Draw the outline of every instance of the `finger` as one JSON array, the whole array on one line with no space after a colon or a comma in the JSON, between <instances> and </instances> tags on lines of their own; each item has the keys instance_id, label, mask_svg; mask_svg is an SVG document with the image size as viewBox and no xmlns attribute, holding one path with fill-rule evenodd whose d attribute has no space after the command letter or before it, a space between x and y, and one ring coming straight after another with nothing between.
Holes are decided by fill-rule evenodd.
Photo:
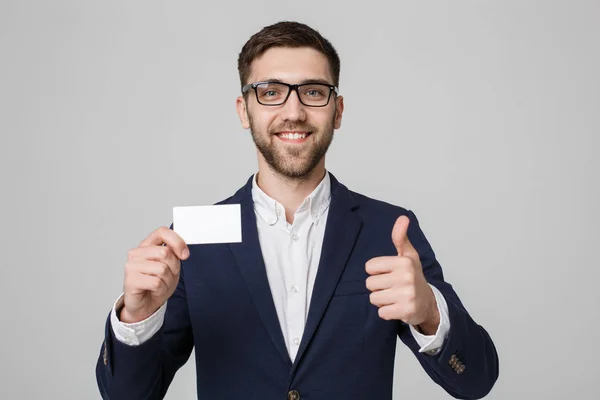
<instances>
[{"instance_id":1,"label":"finger","mask_svg":"<svg viewBox=\"0 0 600 400\"><path fill-rule=\"evenodd\" d=\"M139 274L136 278L135 285L135 289L145 291L149 291L157 295L162 295L168 293L169 289L165 282L161 279L153 275Z\"/></svg>"},{"instance_id":2,"label":"finger","mask_svg":"<svg viewBox=\"0 0 600 400\"><path fill-rule=\"evenodd\" d=\"M163 226L154 231L145 239L140 243L140 247L145 247L165 244L173 250L176 256L183 260L189 258L189 249L184 240L179 235L169 228Z\"/></svg>"},{"instance_id":3,"label":"finger","mask_svg":"<svg viewBox=\"0 0 600 400\"><path fill-rule=\"evenodd\" d=\"M386 289L378 291L370 293L370 302L374 305L380 307L390 305L395 303L395 296L394 292L390 289Z\"/></svg>"},{"instance_id":4,"label":"finger","mask_svg":"<svg viewBox=\"0 0 600 400\"><path fill-rule=\"evenodd\" d=\"M368 274L373 275L383 274L391 272L397 264L397 256L381 256L370 259L365 265L365 269Z\"/></svg>"},{"instance_id":5,"label":"finger","mask_svg":"<svg viewBox=\"0 0 600 400\"><path fill-rule=\"evenodd\" d=\"M127 264L133 274L128 281L136 285L137 279L141 276L152 276L161 280L165 285L168 288L172 286L175 278L170 269L166 264L156 261L146 261L140 262L132 262Z\"/></svg>"},{"instance_id":6,"label":"finger","mask_svg":"<svg viewBox=\"0 0 600 400\"><path fill-rule=\"evenodd\" d=\"M397 220L392 231L392 240L400 256L413 257L418 257L418 253L412 244L408 237L408 228L410 221L407 216L400 216Z\"/></svg>"},{"instance_id":7,"label":"finger","mask_svg":"<svg viewBox=\"0 0 600 400\"><path fill-rule=\"evenodd\" d=\"M170 268L172 273L175 275L179 274L180 268L180 261L169 246L151 246L149 247L139 247L130 250L128 254L128 261L144 261L149 260L163 262Z\"/></svg>"},{"instance_id":8,"label":"finger","mask_svg":"<svg viewBox=\"0 0 600 400\"><path fill-rule=\"evenodd\" d=\"M371 291L377 291L391 288L392 285L391 276L390 274L380 274L371 276L366 279L366 287Z\"/></svg>"},{"instance_id":9,"label":"finger","mask_svg":"<svg viewBox=\"0 0 600 400\"><path fill-rule=\"evenodd\" d=\"M400 316L402 311L399 304L389 304L391 305L386 305L381 307L378 309L378 313L379 317L385 320L389 320L400 319Z\"/></svg>"},{"instance_id":10,"label":"finger","mask_svg":"<svg viewBox=\"0 0 600 400\"><path fill-rule=\"evenodd\" d=\"M407 233L409 222L408 217L403 215L398 218L395 223L393 227L392 234L392 239L393 243L396 248L398 255L403 256L408 238Z\"/></svg>"}]
</instances>

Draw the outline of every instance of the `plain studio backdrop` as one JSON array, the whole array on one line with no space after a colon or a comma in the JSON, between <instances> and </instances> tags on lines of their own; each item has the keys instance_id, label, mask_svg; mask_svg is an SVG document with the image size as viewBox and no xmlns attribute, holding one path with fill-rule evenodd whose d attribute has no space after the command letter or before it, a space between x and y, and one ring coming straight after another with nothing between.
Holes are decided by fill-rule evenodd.
<instances>
[{"instance_id":1,"label":"plain studio backdrop","mask_svg":"<svg viewBox=\"0 0 600 400\"><path fill-rule=\"evenodd\" d=\"M121 292L126 253L157 227L171 224L173 206L214 204L235 192L257 168L255 151L249 132L242 129L233 105L240 89L236 66L237 56L248 37L263 27L281 20L297 20L315 27L337 47L342 61L340 90L346 105L343 123L328 154L327 167L350 189L414 210L446 274L474 318L490 332L500 355L500 377L489 399L600 399L598 333L599 230L600 40L600 3L596 1L398 1L394 2L306 1L53 1L1 0L0 5L0 151L2 242L0 399L99 399L94 370L103 338L105 318ZM448 395L431 381L402 342L397 348L394 399L448 399ZM194 357L175 376L167 399L196 399Z\"/></svg>"}]
</instances>

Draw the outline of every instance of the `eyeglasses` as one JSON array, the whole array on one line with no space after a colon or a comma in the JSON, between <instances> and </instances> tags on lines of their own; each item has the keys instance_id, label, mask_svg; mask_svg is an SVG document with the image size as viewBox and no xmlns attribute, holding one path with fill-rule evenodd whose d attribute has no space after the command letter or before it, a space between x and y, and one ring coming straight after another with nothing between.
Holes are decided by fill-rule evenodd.
<instances>
[{"instance_id":1,"label":"eyeglasses","mask_svg":"<svg viewBox=\"0 0 600 400\"><path fill-rule=\"evenodd\" d=\"M292 90L296 92L301 103L306 106L313 107L323 107L327 106L331 97L332 93L338 94L338 88L332 85L321 83L289 84L281 82L263 81L265 82L257 82L246 85L241 89L244 95L249 89L254 89L258 103L267 106L278 106L284 104L289 97Z\"/></svg>"}]
</instances>

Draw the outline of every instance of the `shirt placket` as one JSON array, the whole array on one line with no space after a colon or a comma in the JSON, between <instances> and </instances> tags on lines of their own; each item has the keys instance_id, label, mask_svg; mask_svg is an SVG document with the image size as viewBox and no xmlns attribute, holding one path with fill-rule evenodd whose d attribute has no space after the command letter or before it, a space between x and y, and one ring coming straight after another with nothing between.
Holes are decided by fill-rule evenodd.
<instances>
[{"instance_id":1,"label":"shirt placket","mask_svg":"<svg viewBox=\"0 0 600 400\"><path fill-rule=\"evenodd\" d=\"M295 357L300 345L305 324L305 312L307 287L306 289L307 279L306 230L304 226L306 223L306 219L304 215L297 215L289 233L289 260L290 270L288 276L291 278L286 283L287 303L288 307L287 314L289 316L288 327L288 340L292 361Z\"/></svg>"}]
</instances>

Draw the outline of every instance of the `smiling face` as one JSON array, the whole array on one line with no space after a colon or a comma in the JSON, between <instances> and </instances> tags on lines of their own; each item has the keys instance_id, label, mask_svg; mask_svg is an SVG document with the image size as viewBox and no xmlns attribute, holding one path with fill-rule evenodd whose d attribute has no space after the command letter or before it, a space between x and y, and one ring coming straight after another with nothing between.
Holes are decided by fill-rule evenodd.
<instances>
[{"instance_id":1,"label":"smiling face","mask_svg":"<svg viewBox=\"0 0 600 400\"><path fill-rule=\"evenodd\" d=\"M252 137L258 151L259 167L266 166L280 176L290 179L305 179L317 169L324 169L325 155L333 138L333 130L340 128L343 109L343 98L332 93L328 104L324 107L309 107L300 102L297 92L292 91L284 104L277 106L266 106L258 103L254 89L250 89L244 97L240 96L237 100L237 109L243 128L251 130ZM321 53L311 48L306 48L273 47L252 62L250 76L247 83L263 81L277 81L293 84L312 82L326 82L333 85L333 80L327 58ZM305 92L309 96L314 96L317 92ZM274 95L273 91L265 95Z\"/></svg>"}]
</instances>

